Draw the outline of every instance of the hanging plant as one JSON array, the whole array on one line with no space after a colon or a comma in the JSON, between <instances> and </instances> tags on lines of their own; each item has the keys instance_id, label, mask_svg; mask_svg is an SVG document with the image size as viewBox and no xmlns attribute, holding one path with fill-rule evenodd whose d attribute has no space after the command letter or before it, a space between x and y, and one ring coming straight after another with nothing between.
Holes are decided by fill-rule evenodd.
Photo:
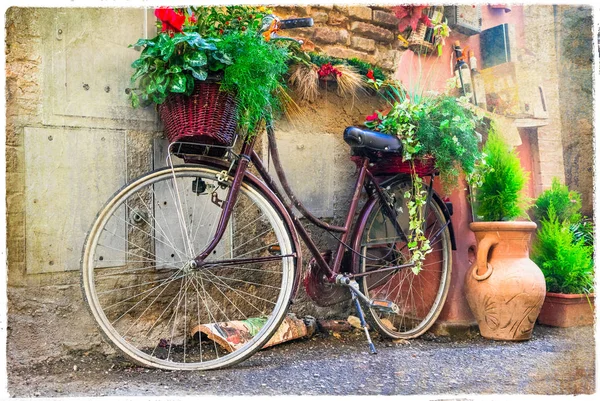
<instances>
[{"instance_id":1,"label":"hanging plant","mask_svg":"<svg viewBox=\"0 0 600 401\"><path fill-rule=\"evenodd\" d=\"M461 170L470 175L483 157L479 149L479 140L475 130L476 125L481 119L462 99L458 99L445 94L433 96L426 96L416 93L409 93L397 82L370 80L370 83L389 101L389 109L383 111L379 110L367 117L364 125L370 129L397 136L403 144L402 157L403 161L409 164L413 186L411 191L404 194L407 199L410 231L408 238L408 247L411 252L415 275L419 272L426 256L431 250L431 246L423 231L424 222L423 207L428 199L418 165L423 161L432 159L436 169L440 173L445 192L458 185L458 175Z\"/></svg>"},{"instance_id":2,"label":"hanging plant","mask_svg":"<svg viewBox=\"0 0 600 401\"><path fill-rule=\"evenodd\" d=\"M403 32L410 27L413 31L416 30L419 22L423 23L428 27L432 26L431 22L426 12L425 12L428 7L427 5L403 5L392 7L392 10L397 18L399 19L398 26L398 31Z\"/></svg>"}]
</instances>

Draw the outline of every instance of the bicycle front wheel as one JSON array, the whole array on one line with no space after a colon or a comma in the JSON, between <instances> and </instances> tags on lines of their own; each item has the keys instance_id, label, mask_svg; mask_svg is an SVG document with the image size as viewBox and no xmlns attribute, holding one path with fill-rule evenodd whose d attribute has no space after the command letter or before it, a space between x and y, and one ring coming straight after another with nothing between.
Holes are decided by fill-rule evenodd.
<instances>
[{"instance_id":1,"label":"bicycle front wheel","mask_svg":"<svg viewBox=\"0 0 600 401\"><path fill-rule=\"evenodd\" d=\"M391 220L382 210L380 203L373 204L361 236L360 272L371 272L362 281L363 290L368 297L374 300L390 301L398 306L399 312L393 313L373 308L366 314L369 321L383 335L396 339L405 339L418 337L427 331L438 317L444 304L449 288L451 272L451 244L449 228L443 212L435 200L431 199L426 205L425 236L429 239L432 250L426 257L420 272L415 273L409 266L398 270L377 271L382 269L409 264L411 256L405 235L399 235ZM405 234L409 233L408 208L404 193L412 190L410 181L404 181L392 185L388 192L394 200L397 214L397 223Z\"/></svg>"},{"instance_id":2,"label":"bicycle front wheel","mask_svg":"<svg viewBox=\"0 0 600 401\"><path fill-rule=\"evenodd\" d=\"M143 366L173 370L200 370L226 367L246 359L265 344L285 317L292 293L296 258L294 245L281 213L258 188L245 181L242 185L228 225L221 240L204 265L199 268L192 263L195 256L201 253L212 239L230 186L230 181L222 183L215 178L219 170L205 166L181 166L173 169L158 170L134 180L111 198L98 215L85 243L82 262L82 289L89 308L106 339L133 361Z\"/></svg>"}]
</instances>

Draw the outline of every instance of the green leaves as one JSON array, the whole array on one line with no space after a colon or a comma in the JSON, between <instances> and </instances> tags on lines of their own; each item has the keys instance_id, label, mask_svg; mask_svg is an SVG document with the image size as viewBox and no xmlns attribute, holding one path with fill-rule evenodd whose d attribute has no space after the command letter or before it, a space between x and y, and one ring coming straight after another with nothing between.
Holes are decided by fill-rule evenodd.
<instances>
[{"instance_id":1,"label":"green leaves","mask_svg":"<svg viewBox=\"0 0 600 401\"><path fill-rule=\"evenodd\" d=\"M544 274L547 286L547 291L552 292L572 294L583 294L593 292L594 277L593 252L593 245L586 245L584 240L576 239L567 222L560 220L553 205L549 206L547 216L541 220L535 241L532 248L531 258L540 268Z\"/></svg>"},{"instance_id":2,"label":"green leaves","mask_svg":"<svg viewBox=\"0 0 600 401\"><path fill-rule=\"evenodd\" d=\"M477 205L477 216L484 221L505 221L514 219L524 214L524 208L526 201L522 191L529 177L521 167L518 156L499 136L496 131L491 129L483 151L486 155L485 159L487 171L481 177L483 182L477 190L475 197Z\"/></svg>"},{"instance_id":3,"label":"green leaves","mask_svg":"<svg viewBox=\"0 0 600 401\"><path fill-rule=\"evenodd\" d=\"M171 78L168 89L172 92L177 93L182 93L186 92L186 80L187 80L186 76L180 73L176 74L174 74Z\"/></svg>"},{"instance_id":4,"label":"green leaves","mask_svg":"<svg viewBox=\"0 0 600 401\"><path fill-rule=\"evenodd\" d=\"M203 66L207 64L207 57L205 53L200 51L185 53L183 56L183 64L184 68L195 67L199 67Z\"/></svg>"}]
</instances>

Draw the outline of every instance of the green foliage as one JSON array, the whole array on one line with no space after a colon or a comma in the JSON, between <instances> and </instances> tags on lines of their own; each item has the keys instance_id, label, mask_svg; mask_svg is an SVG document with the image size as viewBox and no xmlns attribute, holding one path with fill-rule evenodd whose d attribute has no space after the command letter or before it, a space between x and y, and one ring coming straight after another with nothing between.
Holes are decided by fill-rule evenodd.
<instances>
[{"instance_id":1,"label":"green foliage","mask_svg":"<svg viewBox=\"0 0 600 401\"><path fill-rule=\"evenodd\" d=\"M475 131L476 125L480 119L471 109L462 104L460 99L446 95L433 98L427 105L424 116L420 119L417 134L422 147L420 155L431 155L435 158L436 168L440 171L443 181L448 185L457 184L460 168L467 174L473 173L476 161L481 157L478 145L479 141Z\"/></svg>"},{"instance_id":2,"label":"green foliage","mask_svg":"<svg viewBox=\"0 0 600 401\"><path fill-rule=\"evenodd\" d=\"M405 100L393 102L391 109L387 112L377 111L374 115L367 117L366 126L373 129L393 135L397 135L402 141L403 145L404 159L409 160L431 156L435 159L435 166L439 170L447 189L454 187L458 184L458 176L461 168L467 174L472 174L476 161L482 157L478 147L479 141L475 129L477 123L481 120L462 100L446 95L432 97L424 96L416 99L408 97L398 88L395 95Z\"/></svg>"},{"instance_id":3,"label":"green foliage","mask_svg":"<svg viewBox=\"0 0 600 401\"><path fill-rule=\"evenodd\" d=\"M238 119L240 127L249 132L253 132L266 110L276 110L280 105L276 91L283 86L283 77L287 70L287 63L288 53L286 47L274 46L266 41L259 35L243 33L236 33L225 36L217 45L218 49L231 57L232 63L225 71L221 84L222 90L237 92L238 110Z\"/></svg>"},{"instance_id":4,"label":"green foliage","mask_svg":"<svg viewBox=\"0 0 600 401\"><path fill-rule=\"evenodd\" d=\"M546 279L547 291L551 292L571 294L581 294L593 292L594 279L593 252L593 247L586 244L584 239L577 239L567 223L559 218L552 204L547 208L547 216L542 218L540 227L537 232L537 237L532 248L532 260L540 267Z\"/></svg>"},{"instance_id":5,"label":"green foliage","mask_svg":"<svg viewBox=\"0 0 600 401\"><path fill-rule=\"evenodd\" d=\"M271 10L264 7L232 6L211 6L207 7L189 7L197 19L194 30L199 33L202 37L217 37L234 33L242 32L247 30L258 31L261 26L262 19L266 14L270 14Z\"/></svg>"},{"instance_id":6,"label":"green foliage","mask_svg":"<svg viewBox=\"0 0 600 401\"><path fill-rule=\"evenodd\" d=\"M594 225L592 221L583 219L579 221L571 224L569 228L572 233L574 237L575 241L583 241L585 245L593 248L594 242Z\"/></svg>"},{"instance_id":7,"label":"green foliage","mask_svg":"<svg viewBox=\"0 0 600 401\"><path fill-rule=\"evenodd\" d=\"M533 212L536 221L540 221L548 217L548 210L550 206L553 206L557 216L560 221L567 221L574 224L581 220L581 215L579 212L581 208L581 195L575 191L570 191L567 185L561 184L557 177L554 177L551 188L545 191L537 198Z\"/></svg>"},{"instance_id":8,"label":"green foliage","mask_svg":"<svg viewBox=\"0 0 600 401\"><path fill-rule=\"evenodd\" d=\"M140 39L134 46L144 47L139 58L131 64L135 71L131 78L133 84L139 79L138 90L132 93L132 104L135 108L141 104L146 105L152 102L159 104L163 103L169 93L181 93L190 94L194 86L194 79L204 80L207 75L208 54L216 49L214 40L200 38L198 33L175 33L172 37L167 33L161 33L153 39Z\"/></svg>"},{"instance_id":9,"label":"green foliage","mask_svg":"<svg viewBox=\"0 0 600 401\"><path fill-rule=\"evenodd\" d=\"M478 217L485 221L502 221L511 220L523 215L526 201L522 191L528 179L526 172L521 168L518 156L499 136L493 125L483 150L485 156L486 166L489 167L482 176L482 183L480 187L475 189L476 212Z\"/></svg>"},{"instance_id":10,"label":"green foliage","mask_svg":"<svg viewBox=\"0 0 600 401\"><path fill-rule=\"evenodd\" d=\"M133 107L146 106L153 103L162 104L170 93L191 94L196 81L204 81L210 73L223 75L222 89L235 92L238 100L238 126L251 136L265 111L278 109L280 105L276 92L282 89L287 68L288 52L278 41L266 41L258 31L264 14L271 12L264 7L228 6L224 7L191 7L183 9L168 10L186 18L179 33L172 25L152 39L141 39L134 45L143 48L139 58L131 64L135 71L131 78L132 85L138 85L131 91L131 101Z\"/></svg>"},{"instance_id":11,"label":"green foliage","mask_svg":"<svg viewBox=\"0 0 600 401\"><path fill-rule=\"evenodd\" d=\"M337 58L326 55L321 53L316 53L312 52L308 54L310 58L310 62L318 67L331 62L332 65L337 65L341 64L350 66L355 67L359 74L366 76L370 69L371 70L375 79L384 80L386 79L386 76L382 70L378 67L372 65L368 63L356 58L346 59Z\"/></svg>"}]
</instances>

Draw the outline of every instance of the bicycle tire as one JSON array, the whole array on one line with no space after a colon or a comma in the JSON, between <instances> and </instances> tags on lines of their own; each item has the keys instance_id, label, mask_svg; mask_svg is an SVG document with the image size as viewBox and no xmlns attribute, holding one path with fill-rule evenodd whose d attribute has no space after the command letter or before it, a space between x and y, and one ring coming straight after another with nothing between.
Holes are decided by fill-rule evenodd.
<instances>
[{"instance_id":1,"label":"bicycle tire","mask_svg":"<svg viewBox=\"0 0 600 401\"><path fill-rule=\"evenodd\" d=\"M416 275L409 266L400 270L376 273L363 277L360 284L363 291L369 298L394 302L399 308L399 313L389 313L364 305L368 311L365 315L368 323L384 336L395 339L405 339L416 338L423 334L434 324L444 305L449 289L452 268L450 232L445 216L440 206L432 196L427 205L427 221L425 234L431 241L432 252L427 255L421 271ZM397 235L390 220L381 210L381 205L377 199L372 201L366 222L359 234L361 258L359 264L360 273L375 271L381 268L409 263L410 257L406 242ZM395 209L398 213L397 221L404 232L408 232L408 215L404 192L413 190L411 180L401 180L389 186L388 193L393 195Z\"/></svg>"},{"instance_id":2,"label":"bicycle tire","mask_svg":"<svg viewBox=\"0 0 600 401\"><path fill-rule=\"evenodd\" d=\"M244 180L227 229L217 248L208 259L214 264L205 269L191 269L189 263L196 253L200 253L212 237L220 211L231 181L220 183L215 178L220 169L201 165L185 165L153 171L128 183L110 199L99 213L85 241L82 259L81 282L84 299L101 332L111 345L138 365L168 370L203 370L227 367L245 360L262 347L276 331L286 314L293 289L296 258L296 250L281 210L270 202L261 189ZM247 328L256 326L236 348L226 349L228 345L206 336L206 327L218 331L243 321ZM272 246L278 246L280 259L241 266L223 266L219 261L253 257L273 256ZM207 193L213 190L217 199Z\"/></svg>"}]
</instances>

